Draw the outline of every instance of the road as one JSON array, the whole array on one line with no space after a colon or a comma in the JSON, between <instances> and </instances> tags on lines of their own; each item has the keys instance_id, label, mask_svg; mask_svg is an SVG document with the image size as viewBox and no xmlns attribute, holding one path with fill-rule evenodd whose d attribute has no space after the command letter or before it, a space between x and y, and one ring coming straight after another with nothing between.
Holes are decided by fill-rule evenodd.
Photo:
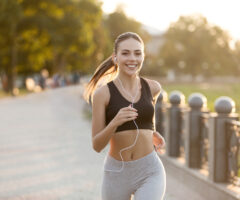
<instances>
[{"instance_id":1,"label":"road","mask_svg":"<svg viewBox=\"0 0 240 200\"><path fill-rule=\"evenodd\" d=\"M107 152L107 148L101 153L94 152L91 145L91 123L86 114L86 105L82 99L82 86L71 86L68 87L45 91L37 94L32 94L22 97L1 99L0 104L0 200L100 200L100 194L103 168L102 163ZM167 173L167 192L165 200L178 200L180 195L184 192L186 196L185 200L202 200Z\"/></svg>"}]
</instances>

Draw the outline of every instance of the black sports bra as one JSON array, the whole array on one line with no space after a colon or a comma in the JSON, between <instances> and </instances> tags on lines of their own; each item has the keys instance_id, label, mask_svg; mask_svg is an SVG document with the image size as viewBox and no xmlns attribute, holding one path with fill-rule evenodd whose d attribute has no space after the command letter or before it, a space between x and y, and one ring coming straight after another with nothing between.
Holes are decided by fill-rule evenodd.
<instances>
[{"instance_id":1,"label":"black sports bra","mask_svg":"<svg viewBox=\"0 0 240 200\"><path fill-rule=\"evenodd\" d=\"M135 103L133 103L133 107L138 110L138 116L135 121L138 126L139 129L147 129L154 130L154 109L153 100L149 85L148 85L147 81L140 77L141 87L141 96L139 100ZM128 107L131 103L131 102L124 98L114 83L112 81L107 84L110 92L110 98L109 103L106 108L106 126L113 119L120 109L124 107ZM137 129L133 121L128 121L117 127L117 128L116 132L118 132L126 130L133 130Z\"/></svg>"}]
</instances>

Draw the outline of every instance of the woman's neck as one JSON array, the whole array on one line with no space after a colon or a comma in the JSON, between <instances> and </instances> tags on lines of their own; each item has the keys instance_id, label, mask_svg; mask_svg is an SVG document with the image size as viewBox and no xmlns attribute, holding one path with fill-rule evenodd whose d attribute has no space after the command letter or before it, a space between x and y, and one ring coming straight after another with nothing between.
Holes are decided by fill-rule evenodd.
<instances>
[{"instance_id":1,"label":"woman's neck","mask_svg":"<svg viewBox=\"0 0 240 200\"><path fill-rule=\"evenodd\" d=\"M139 77L138 75L130 76L126 76L121 74L117 74L119 75L115 78L118 79L119 79L122 85L126 90L131 91L138 89L136 87L139 83Z\"/></svg>"}]
</instances>

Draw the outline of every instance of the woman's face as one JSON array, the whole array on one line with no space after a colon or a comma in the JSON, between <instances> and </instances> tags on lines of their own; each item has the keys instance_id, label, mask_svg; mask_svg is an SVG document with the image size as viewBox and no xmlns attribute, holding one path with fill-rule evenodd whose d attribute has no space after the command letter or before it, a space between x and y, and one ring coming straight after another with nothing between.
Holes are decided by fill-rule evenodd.
<instances>
[{"instance_id":1,"label":"woman's face","mask_svg":"<svg viewBox=\"0 0 240 200\"><path fill-rule=\"evenodd\" d=\"M117 51L117 53L115 56L116 62L118 65L120 72L131 76L137 74L140 70L142 66L142 64L144 60L144 54L143 45L138 41L132 38L129 38L119 43Z\"/></svg>"}]
</instances>

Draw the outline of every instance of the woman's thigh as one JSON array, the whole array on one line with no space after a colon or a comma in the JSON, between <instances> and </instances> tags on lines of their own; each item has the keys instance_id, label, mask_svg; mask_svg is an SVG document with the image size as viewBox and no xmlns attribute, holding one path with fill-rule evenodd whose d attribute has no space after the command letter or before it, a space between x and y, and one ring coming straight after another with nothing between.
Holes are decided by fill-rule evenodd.
<instances>
[{"instance_id":1,"label":"woman's thigh","mask_svg":"<svg viewBox=\"0 0 240 200\"><path fill-rule=\"evenodd\" d=\"M144 168L147 170L142 170L142 174L139 179L136 190L134 194L134 200L150 200L148 199L155 200L162 200L164 196L166 188L166 174L165 169L162 162L159 157L155 153L150 164Z\"/></svg>"},{"instance_id":2,"label":"woman's thigh","mask_svg":"<svg viewBox=\"0 0 240 200\"><path fill-rule=\"evenodd\" d=\"M131 197L132 192L130 187L127 182L122 180L122 177L119 178L118 176L119 175L114 172L104 172L103 180L102 185L102 200L129 200Z\"/></svg>"},{"instance_id":3,"label":"woman's thigh","mask_svg":"<svg viewBox=\"0 0 240 200\"><path fill-rule=\"evenodd\" d=\"M166 188L166 177L164 172L163 174L160 170L160 172L149 177L145 180L144 184L141 185L136 191L134 195L134 200L162 200L164 196Z\"/></svg>"}]
</instances>

